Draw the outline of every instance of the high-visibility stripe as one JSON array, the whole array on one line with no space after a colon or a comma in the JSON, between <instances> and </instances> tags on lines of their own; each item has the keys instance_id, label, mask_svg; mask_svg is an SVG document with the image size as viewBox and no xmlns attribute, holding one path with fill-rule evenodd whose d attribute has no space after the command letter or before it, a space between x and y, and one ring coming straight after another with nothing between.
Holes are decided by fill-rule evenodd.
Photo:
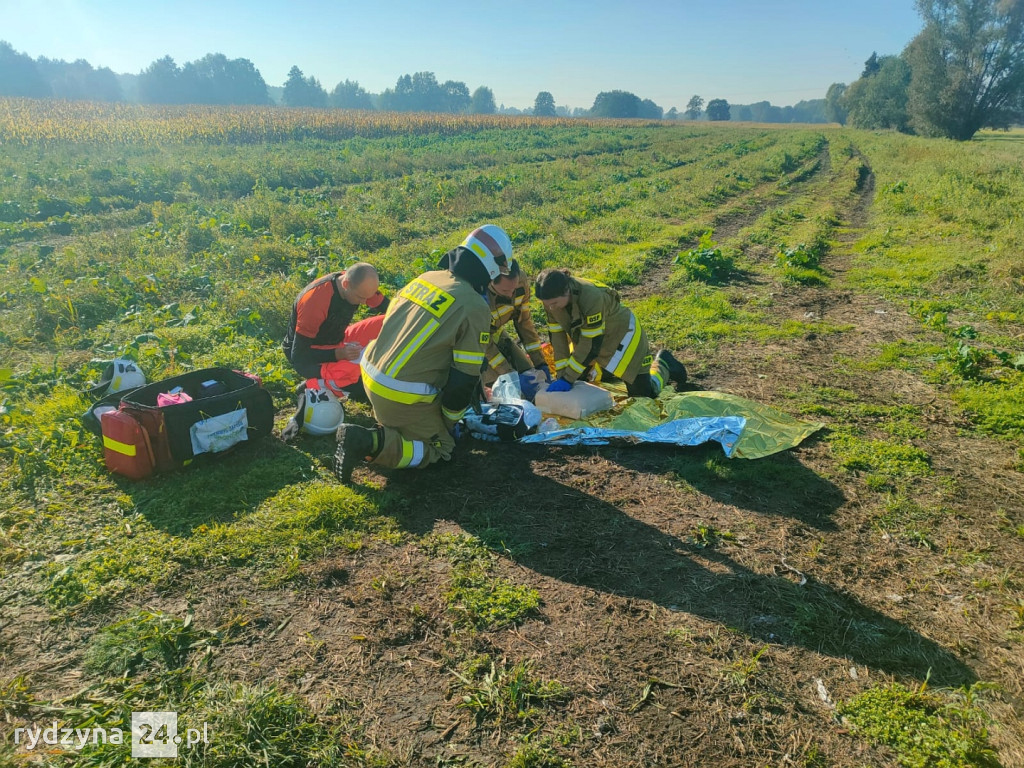
<instances>
[{"instance_id":1,"label":"high-visibility stripe","mask_svg":"<svg viewBox=\"0 0 1024 768\"><path fill-rule=\"evenodd\" d=\"M418 466L422 461L425 454L424 445L422 441L411 441L402 439L402 456L396 468L412 468Z\"/></svg>"},{"instance_id":2,"label":"high-visibility stripe","mask_svg":"<svg viewBox=\"0 0 1024 768\"><path fill-rule=\"evenodd\" d=\"M453 350L453 362L458 363L481 365L486 355L482 352L476 352L465 350Z\"/></svg>"},{"instance_id":3,"label":"high-visibility stripe","mask_svg":"<svg viewBox=\"0 0 1024 768\"><path fill-rule=\"evenodd\" d=\"M660 392L664 387L664 380L660 372L656 373L652 371L651 374L651 378L652 382L656 385L656 392L660 393Z\"/></svg>"},{"instance_id":4,"label":"high-visibility stripe","mask_svg":"<svg viewBox=\"0 0 1024 768\"><path fill-rule=\"evenodd\" d=\"M442 407L442 414L452 422L457 422L463 417L467 409L465 408L456 411L452 411L443 406Z\"/></svg>"},{"instance_id":5,"label":"high-visibility stripe","mask_svg":"<svg viewBox=\"0 0 1024 768\"><path fill-rule=\"evenodd\" d=\"M501 325L507 318L514 311L512 306L507 305L497 306L494 311L491 312L492 320L495 325Z\"/></svg>"},{"instance_id":6,"label":"high-visibility stripe","mask_svg":"<svg viewBox=\"0 0 1024 768\"><path fill-rule=\"evenodd\" d=\"M568 367L574 371L578 374L582 374L585 370L584 366L574 359L576 358L570 358L568 361Z\"/></svg>"},{"instance_id":7,"label":"high-visibility stripe","mask_svg":"<svg viewBox=\"0 0 1024 768\"><path fill-rule=\"evenodd\" d=\"M103 437L103 443L104 447L118 453L131 457L137 456L137 447L133 444L128 444L117 441L105 435Z\"/></svg>"},{"instance_id":8,"label":"high-visibility stripe","mask_svg":"<svg viewBox=\"0 0 1024 768\"><path fill-rule=\"evenodd\" d=\"M613 356L606 367L614 375L621 378L637 350L641 334L639 325L634 316L630 311L630 320L627 332L620 343L619 348Z\"/></svg>"},{"instance_id":9,"label":"high-visibility stripe","mask_svg":"<svg viewBox=\"0 0 1024 768\"><path fill-rule=\"evenodd\" d=\"M499 353L487 361L492 368L496 368L500 365L506 361L505 355Z\"/></svg>"},{"instance_id":10,"label":"high-visibility stripe","mask_svg":"<svg viewBox=\"0 0 1024 768\"><path fill-rule=\"evenodd\" d=\"M541 342L537 341L539 342L524 345L524 349L528 352L540 350L542 346Z\"/></svg>"},{"instance_id":11,"label":"high-visibility stripe","mask_svg":"<svg viewBox=\"0 0 1024 768\"><path fill-rule=\"evenodd\" d=\"M437 320L430 319L415 337L406 345L388 368L386 372L388 376L397 376L408 360L441 325Z\"/></svg>"},{"instance_id":12,"label":"high-visibility stripe","mask_svg":"<svg viewBox=\"0 0 1024 768\"><path fill-rule=\"evenodd\" d=\"M558 324L550 324L550 322L547 326L548 333L563 332L562 326Z\"/></svg>"},{"instance_id":13,"label":"high-visibility stripe","mask_svg":"<svg viewBox=\"0 0 1024 768\"><path fill-rule=\"evenodd\" d=\"M605 330L605 325L603 324L598 327L591 329L583 329L580 333L581 337L588 338L595 338L604 334Z\"/></svg>"},{"instance_id":14,"label":"high-visibility stripe","mask_svg":"<svg viewBox=\"0 0 1024 768\"><path fill-rule=\"evenodd\" d=\"M568 359L561 359L555 361L556 370L561 370L565 368L568 364Z\"/></svg>"},{"instance_id":15,"label":"high-visibility stripe","mask_svg":"<svg viewBox=\"0 0 1024 768\"><path fill-rule=\"evenodd\" d=\"M433 402L438 394L438 390L430 384L415 382L407 382L395 379L379 371L364 358L361 364L362 370L362 380L365 388L386 399L407 404L422 402Z\"/></svg>"}]
</instances>

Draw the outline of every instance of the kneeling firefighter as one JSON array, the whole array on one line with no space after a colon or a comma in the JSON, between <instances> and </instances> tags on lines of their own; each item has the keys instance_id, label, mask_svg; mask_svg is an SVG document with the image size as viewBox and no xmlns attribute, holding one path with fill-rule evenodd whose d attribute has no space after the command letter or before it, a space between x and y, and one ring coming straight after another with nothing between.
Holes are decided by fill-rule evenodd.
<instances>
[{"instance_id":1,"label":"kneeling firefighter","mask_svg":"<svg viewBox=\"0 0 1024 768\"><path fill-rule=\"evenodd\" d=\"M461 245L446 254L447 268L422 274L403 288L392 302L377 339L367 346L362 363L362 381L378 424L373 430L345 423L339 428L334 470L342 482L348 483L355 465L363 461L390 468L415 468L450 459L455 443L452 432L478 392L480 375L490 338L490 313L484 293L491 281L508 272L513 247L508 236L499 226L485 225L472 231Z\"/></svg>"},{"instance_id":2,"label":"kneeling firefighter","mask_svg":"<svg viewBox=\"0 0 1024 768\"><path fill-rule=\"evenodd\" d=\"M645 333L632 311L620 303L619 294L611 288L598 282L574 277L566 269L545 269L537 276L535 290L545 309L558 378L547 387L547 391L567 391L594 364L624 382L629 396L655 398L670 379L680 388L687 382L686 368L666 349L652 356Z\"/></svg>"}]
</instances>

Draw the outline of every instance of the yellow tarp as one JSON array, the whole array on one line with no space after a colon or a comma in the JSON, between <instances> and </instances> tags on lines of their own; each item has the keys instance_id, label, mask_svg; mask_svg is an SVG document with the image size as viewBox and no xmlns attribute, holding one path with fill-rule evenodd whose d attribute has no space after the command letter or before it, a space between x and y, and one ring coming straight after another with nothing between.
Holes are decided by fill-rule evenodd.
<instances>
[{"instance_id":1,"label":"yellow tarp","mask_svg":"<svg viewBox=\"0 0 1024 768\"><path fill-rule=\"evenodd\" d=\"M701 391L677 393L667 388L657 399L639 398L627 400L625 406L593 415L585 420L574 422L573 427L585 426L642 432L661 424L676 420L697 417L739 416L746 419L746 424L732 454L733 458L756 459L794 447L810 435L824 427L824 423L801 421L773 408L739 397L721 392ZM605 385L614 394L622 394L621 388Z\"/></svg>"}]
</instances>

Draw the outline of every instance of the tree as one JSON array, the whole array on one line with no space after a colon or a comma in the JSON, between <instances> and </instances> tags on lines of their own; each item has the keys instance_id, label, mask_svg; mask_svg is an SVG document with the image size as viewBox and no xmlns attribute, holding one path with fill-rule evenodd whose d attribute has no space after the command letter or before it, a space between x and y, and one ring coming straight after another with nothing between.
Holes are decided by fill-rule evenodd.
<instances>
[{"instance_id":1,"label":"tree","mask_svg":"<svg viewBox=\"0 0 1024 768\"><path fill-rule=\"evenodd\" d=\"M908 101L908 87L911 76L910 68L903 58L896 56L883 56L878 59L879 68L876 74L856 80L846 91L841 101L847 110L849 124L854 127L869 129L893 129L906 132L909 126L907 109Z\"/></svg>"},{"instance_id":2,"label":"tree","mask_svg":"<svg viewBox=\"0 0 1024 768\"><path fill-rule=\"evenodd\" d=\"M463 82L447 81L443 85L438 83L433 72L419 72L412 75L404 75L398 78L395 88L385 90L380 97L381 108L390 111L456 112L466 111L471 101L467 86Z\"/></svg>"},{"instance_id":3,"label":"tree","mask_svg":"<svg viewBox=\"0 0 1024 768\"><path fill-rule=\"evenodd\" d=\"M441 111L457 114L461 114L467 112L471 102L471 98L468 87L464 82L458 81L447 81L440 86L441 96Z\"/></svg>"},{"instance_id":4,"label":"tree","mask_svg":"<svg viewBox=\"0 0 1024 768\"><path fill-rule=\"evenodd\" d=\"M493 114L497 111L493 92L490 88L483 86L479 86L473 93L471 97L469 110L471 114Z\"/></svg>"},{"instance_id":5,"label":"tree","mask_svg":"<svg viewBox=\"0 0 1024 768\"><path fill-rule=\"evenodd\" d=\"M637 117L654 120L661 120L663 116L663 109L658 105L649 99L643 99L640 104L637 113Z\"/></svg>"},{"instance_id":6,"label":"tree","mask_svg":"<svg viewBox=\"0 0 1024 768\"><path fill-rule=\"evenodd\" d=\"M590 112L591 116L595 117L616 118L634 118L638 116L641 104L640 98L632 93L619 90L598 93Z\"/></svg>"},{"instance_id":7,"label":"tree","mask_svg":"<svg viewBox=\"0 0 1024 768\"><path fill-rule=\"evenodd\" d=\"M124 100L116 75L108 68L94 69L88 61L80 59L71 63L61 60L51 60L45 57L39 57L35 63L38 73L48 84L54 98L70 100L117 101Z\"/></svg>"},{"instance_id":8,"label":"tree","mask_svg":"<svg viewBox=\"0 0 1024 768\"><path fill-rule=\"evenodd\" d=\"M327 94L317 79L311 76L307 78L297 66L293 66L290 70L284 88L282 100L285 106L292 107L309 107L322 108L327 106Z\"/></svg>"},{"instance_id":9,"label":"tree","mask_svg":"<svg viewBox=\"0 0 1024 768\"><path fill-rule=\"evenodd\" d=\"M908 109L912 126L920 133L968 141L982 126L1003 127L1009 123L1024 96L1024 3L1019 0L917 0L917 7L925 22L924 28L905 50L904 55L912 70L908 90Z\"/></svg>"},{"instance_id":10,"label":"tree","mask_svg":"<svg viewBox=\"0 0 1024 768\"><path fill-rule=\"evenodd\" d=\"M358 82L346 80L337 84L331 93L329 99L329 106L340 109L349 109L372 110L371 98L368 92L360 86Z\"/></svg>"},{"instance_id":11,"label":"tree","mask_svg":"<svg viewBox=\"0 0 1024 768\"><path fill-rule=\"evenodd\" d=\"M167 104L176 104L185 103L181 79L181 71L171 56L164 56L150 64L139 76L139 98L142 103Z\"/></svg>"},{"instance_id":12,"label":"tree","mask_svg":"<svg viewBox=\"0 0 1024 768\"><path fill-rule=\"evenodd\" d=\"M881 67L877 54L877 52L872 52L871 56L865 61L865 65L860 78L865 78L870 77L878 73Z\"/></svg>"},{"instance_id":13,"label":"tree","mask_svg":"<svg viewBox=\"0 0 1024 768\"><path fill-rule=\"evenodd\" d=\"M825 119L830 122L835 122L841 125L845 125L847 118L847 111L844 96L847 91L847 85L844 83L833 83L829 88L826 94L824 110Z\"/></svg>"},{"instance_id":14,"label":"tree","mask_svg":"<svg viewBox=\"0 0 1024 768\"><path fill-rule=\"evenodd\" d=\"M727 100L723 99L712 99L707 104L707 118L711 121L728 121L730 118L730 109Z\"/></svg>"},{"instance_id":15,"label":"tree","mask_svg":"<svg viewBox=\"0 0 1024 768\"><path fill-rule=\"evenodd\" d=\"M704 99L697 95L692 96L687 104L684 114L689 120L697 120L701 117L704 104Z\"/></svg>"},{"instance_id":16,"label":"tree","mask_svg":"<svg viewBox=\"0 0 1024 768\"><path fill-rule=\"evenodd\" d=\"M5 41L0 41L0 96L46 98L52 95L51 87L39 71L36 63L26 54L15 51L11 45Z\"/></svg>"},{"instance_id":17,"label":"tree","mask_svg":"<svg viewBox=\"0 0 1024 768\"><path fill-rule=\"evenodd\" d=\"M251 60L240 58L229 61L224 54L212 53L202 58L184 65L180 74L185 99L188 103L209 104L241 104L264 105L270 103L267 85Z\"/></svg>"},{"instance_id":18,"label":"tree","mask_svg":"<svg viewBox=\"0 0 1024 768\"><path fill-rule=\"evenodd\" d=\"M555 117L556 113L555 101L551 93L546 91L542 91L537 94L533 110L533 114L537 116Z\"/></svg>"},{"instance_id":19,"label":"tree","mask_svg":"<svg viewBox=\"0 0 1024 768\"><path fill-rule=\"evenodd\" d=\"M679 114L677 108L671 107L665 114L665 119L674 121L679 119Z\"/></svg>"}]
</instances>

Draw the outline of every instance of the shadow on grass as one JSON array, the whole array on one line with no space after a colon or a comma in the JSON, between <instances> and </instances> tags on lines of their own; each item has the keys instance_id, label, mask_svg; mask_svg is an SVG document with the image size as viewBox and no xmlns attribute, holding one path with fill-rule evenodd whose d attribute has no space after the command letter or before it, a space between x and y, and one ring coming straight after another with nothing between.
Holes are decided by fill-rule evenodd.
<instances>
[{"instance_id":1,"label":"shadow on grass","mask_svg":"<svg viewBox=\"0 0 1024 768\"><path fill-rule=\"evenodd\" d=\"M776 575L757 574L714 548L703 549L629 516L615 506L534 471L534 462L546 459L544 452L527 446L496 446L463 452L454 464L413 472L389 474L387 510L404 528L419 535L431 531L437 518L451 520L524 566L565 582L624 597L637 598L713 620L762 641L797 646L895 674L908 675L942 685L959 686L976 680L971 670L947 650L903 624L814 579L801 586L783 569ZM792 474L786 459L778 460Z\"/></svg>"},{"instance_id":2,"label":"shadow on grass","mask_svg":"<svg viewBox=\"0 0 1024 768\"><path fill-rule=\"evenodd\" d=\"M158 475L143 482L118 479L122 491L132 498L137 510L157 529L176 536L189 536L198 526L232 522L240 515L254 511L263 502L287 486L314 478L317 473L317 457L303 452L307 445L292 447L270 437L250 445L242 445L228 454L200 461L179 471ZM331 439L318 441L313 447L318 450L323 447L333 454L335 442Z\"/></svg>"}]
</instances>

